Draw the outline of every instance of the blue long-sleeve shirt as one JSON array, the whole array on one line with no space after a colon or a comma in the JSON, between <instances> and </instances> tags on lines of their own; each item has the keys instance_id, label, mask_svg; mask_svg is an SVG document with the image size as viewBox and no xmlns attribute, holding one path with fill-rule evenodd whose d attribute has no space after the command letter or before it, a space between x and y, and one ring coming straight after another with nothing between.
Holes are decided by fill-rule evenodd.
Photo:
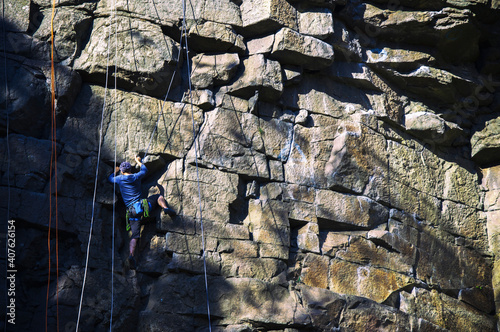
<instances>
[{"instance_id":1,"label":"blue long-sleeve shirt","mask_svg":"<svg viewBox=\"0 0 500 332\"><path fill-rule=\"evenodd\" d=\"M147 174L147 169L145 165L142 165L139 172L134 174L126 175L117 175L116 177L114 172L108 178L109 182L118 184L124 202L127 207L141 198L141 179Z\"/></svg>"}]
</instances>

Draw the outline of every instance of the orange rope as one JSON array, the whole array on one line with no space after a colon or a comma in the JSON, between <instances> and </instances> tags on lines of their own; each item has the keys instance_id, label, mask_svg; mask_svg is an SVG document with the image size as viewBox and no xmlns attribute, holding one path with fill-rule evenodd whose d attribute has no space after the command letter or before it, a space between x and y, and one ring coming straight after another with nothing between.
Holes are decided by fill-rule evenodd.
<instances>
[{"instance_id":1,"label":"orange rope","mask_svg":"<svg viewBox=\"0 0 500 332\"><path fill-rule=\"evenodd\" d=\"M56 126L55 95L55 76L54 53L54 26L55 8L56 2L53 0L52 3L51 28L51 142L52 140L51 149L50 173L49 202L49 210L48 245L48 276L46 302L46 313L45 330L48 331L48 309L51 273L51 246L50 242L51 238L52 212L52 181L54 178L55 206L55 221L56 243L56 308L57 330L59 332L59 317L58 313L59 309L58 292L59 267L58 252L59 248L58 243L58 194L57 161ZM52 177L52 167L54 167L54 177Z\"/></svg>"}]
</instances>

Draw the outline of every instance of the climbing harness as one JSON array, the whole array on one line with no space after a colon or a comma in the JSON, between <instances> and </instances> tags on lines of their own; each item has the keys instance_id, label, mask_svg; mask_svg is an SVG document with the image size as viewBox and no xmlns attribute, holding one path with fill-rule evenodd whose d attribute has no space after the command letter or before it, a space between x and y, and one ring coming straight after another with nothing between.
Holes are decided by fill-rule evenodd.
<instances>
[{"instance_id":1,"label":"climbing harness","mask_svg":"<svg viewBox=\"0 0 500 332\"><path fill-rule=\"evenodd\" d=\"M133 203L127 208L126 215L126 231L130 231L131 227L130 226L130 221L143 221L144 218L148 218L150 215L149 216L150 207L149 203L147 199L142 199Z\"/></svg>"}]
</instances>

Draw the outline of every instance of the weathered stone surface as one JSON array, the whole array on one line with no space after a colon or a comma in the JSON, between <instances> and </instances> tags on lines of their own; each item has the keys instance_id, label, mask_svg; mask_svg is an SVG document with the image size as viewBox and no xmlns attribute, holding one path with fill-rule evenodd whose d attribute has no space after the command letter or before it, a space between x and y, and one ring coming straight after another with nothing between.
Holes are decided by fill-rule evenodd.
<instances>
[{"instance_id":1,"label":"weathered stone surface","mask_svg":"<svg viewBox=\"0 0 500 332\"><path fill-rule=\"evenodd\" d=\"M424 52L414 51L403 49L396 49L387 47L381 48L367 49L363 58L365 59L366 63L387 66L404 69L415 68L419 67L420 64L427 65L433 65L436 60L432 55Z\"/></svg>"},{"instance_id":2,"label":"weathered stone surface","mask_svg":"<svg viewBox=\"0 0 500 332\"><path fill-rule=\"evenodd\" d=\"M339 80L344 83L356 86L363 88L375 90L380 90L373 82L373 78L372 77L374 74L369 67L361 63L341 62L335 62L328 71Z\"/></svg>"},{"instance_id":3,"label":"weathered stone surface","mask_svg":"<svg viewBox=\"0 0 500 332\"><path fill-rule=\"evenodd\" d=\"M318 38L322 40L330 36L334 32L333 27L333 17L331 11L327 9L313 11L301 12L298 13L298 30L301 34L308 35Z\"/></svg>"},{"instance_id":4,"label":"weathered stone surface","mask_svg":"<svg viewBox=\"0 0 500 332\"><path fill-rule=\"evenodd\" d=\"M500 187L497 163L497 129L500 22L499 1L475 0L326 1L290 2L283 0L207 0L185 3L171 1L58 0L55 13L55 132L51 132L50 0L6 2L6 34L0 34L0 54L5 50L6 61L0 61L0 112L0 214L15 222L18 265L17 326L22 331L39 331L47 314L49 330L74 327L92 218L93 224L89 256L90 279L84 299L84 330L109 330L110 278L115 277L114 329L126 331L207 331L208 322L207 294L214 332L380 331L495 331L500 305ZM163 194L177 215L169 215L157 208L144 227L136 252L137 270L130 271L128 237L123 225L125 207L106 180L114 165L115 131L118 163L148 151L148 174L142 181L143 194ZM48 259L46 241L49 228L52 248L59 246L59 267L52 252L48 312L42 296L27 296L46 293ZM50 135L56 134L57 173L51 155ZM118 64L118 90L114 91L114 65ZM110 274L110 253L114 246L114 274Z\"/></svg>"},{"instance_id":5,"label":"weathered stone surface","mask_svg":"<svg viewBox=\"0 0 500 332\"><path fill-rule=\"evenodd\" d=\"M2 81L8 83L8 97L10 101L7 110L10 122L9 125L11 130L20 134L36 137L40 137L46 126L50 115L48 92L45 82L46 78L43 72L40 68L31 68L28 66L23 66L21 62L7 59L0 64ZM2 114L2 118L5 123L2 127L2 132L6 134L6 114ZM1 98L3 105L5 105L6 98L5 94L6 90L2 89ZM7 106L2 106L3 110Z\"/></svg>"},{"instance_id":6,"label":"weathered stone surface","mask_svg":"<svg viewBox=\"0 0 500 332\"><path fill-rule=\"evenodd\" d=\"M282 260L267 258L234 258L234 255L221 254L222 261L221 274L226 277L247 278L251 278L255 280L260 280L269 281L274 277L278 275L286 269L286 265Z\"/></svg>"},{"instance_id":7,"label":"weathered stone surface","mask_svg":"<svg viewBox=\"0 0 500 332\"><path fill-rule=\"evenodd\" d=\"M53 29L54 33L55 57L56 61L62 61L68 58L72 59L82 51L83 42L91 25L91 18L84 10L75 10L70 7L63 6L56 9L54 19ZM51 36L51 21L52 9L48 8L40 12L39 16L44 18L33 36L41 40L50 40ZM38 47L42 47L41 52L45 51L45 59L50 59L50 49L40 45ZM38 46L35 46L35 52Z\"/></svg>"},{"instance_id":8,"label":"weathered stone surface","mask_svg":"<svg viewBox=\"0 0 500 332\"><path fill-rule=\"evenodd\" d=\"M184 12L182 3L175 1L169 1L147 2L120 0L116 1L108 0L99 1L97 9L98 13L107 14L115 10L127 13L131 13L133 17L141 17L163 25L172 25L183 19L184 13L189 27L194 24L196 24L198 20L211 21L223 24L229 24L235 26L241 26L242 22L238 5L229 0L222 0L215 3L210 1L198 1L189 5Z\"/></svg>"},{"instance_id":9,"label":"weathered stone surface","mask_svg":"<svg viewBox=\"0 0 500 332\"><path fill-rule=\"evenodd\" d=\"M491 280L491 272L488 260L484 258L476 251L447 242L445 238L446 234L432 229L431 227L426 227L420 234L420 244L418 245L419 257L419 263L416 269L416 274L419 279L431 284L435 284L444 289L458 289L472 287L479 285L487 285L487 280ZM445 265L436 263L442 260L446 260L449 263Z\"/></svg>"},{"instance_id":10,"label":"weathered stone surface","mask_svg":"<svg viewBox=\"0 0 500 332\"><path fill-rule=\"evenodd\" d=\"M455 124L444 120L437 115L427 112L415 112L417 113L412 113L405 116L405 126L408 131L414 135L423 139L438 143L439 144L451 144L455 138L461 134L463 130Z\"/></svg>"},{"instance_id":11,"label":"weathered stone surface","mask_svg":"<svg viewBox=\"0 0 500 332\"><path fill-rule=\"evenodd\" d=\"M493 296L493 290L488 286L484 286L480 285L473 288L461 289L459 294L458 299L472 306L485 313L490 313L494 311L495 307Z\"/></svg>"},{"instance_id":12,"label":"weathered stone surface","mask_svg":"<svg viewBox=\"0 0 500 332\"><path fill-rule=\"evenodd\" d=\"M446 58L456 61L472 60L477 56L478 48L478 38L477 29L472 22L473 13L469 9L444 8L439 11L404 11L399 8L383 9L370 4L359 2L351 2L344 10L341 16L355 25L366 24L365 31L366 36L396 41L436 46ZM460 46L465 42L470 46L465 53Z\"/></svg>"},{"instance_id":13,"label":"weathered stone surface","mask_svg":"<svg viewBox=\"0 0 500 332\"><path fill-rule=\"evenodd\" d=\"M475 309L460 301L438 292L434 290L430 291L418 288L414 288L411 293L404 292L400 292L401 310L409 314L420 316L431 322L449 330L474 330L479 329L485 331L495 331L495 319L479 312Z\"/></svg>"},{"instance_id":14,"label":"weathered stone surface","mask_svg":"<svg viewBox=\"0 0 500 332\"><path fill-rule=\"evenodd\" d=\"M389 193L387 188L389 173L386 162L387 158L386 153L385 140L382 136L376 135L372 135L370 130L360 124L347 122L342 124L337 130L337 134L334 140L328 159L324 165L324 176L329 188L343 187L356 193L364 193L371 198L379 200L387 200Z\"/></svg>"},{"instance_id":15,"label":"weathered stone surface","mask_svg":"<svg viewBox=\"0 0 500 332\"><path fill-rule=\"evenodd\" d=\"M470 96L479 85L465 76L459 76L450 72L440 69L423 65L408 73L401 73L395 70L389 69L386 70L391 73L385 76L401 88L406 90L411 93L419 96L423 99L430 98L438 104L443 103L452 104L458 99L465 97Z\"/></svg>"},{"instance_id":16,"label":"weathered stone surface","mask_svg":"<svg viewBox=\"0 0 500 332\"><path fill-rule=\"evenodd\" d=\"M382 223L387 222L388 215L388 211L385 207L366 197L342 194L333 191L323 190L318 190L316 197L316 213L317 217L323 219L325 224L333 228L337 227L341 229L344 228L369 228L374 227Z\"/></svg>"},{"instance_id":17,"label":"weathered stone surface","mask_svg":"<svg viewBox=\"0 0 500 332\"><path fill-rule=\"evenodd\" d=\"M275 34L267 36L253 39L248 41L247 44L249 55L260 54L269 54L272 50L272 49L274 42L274 35Z\"/></svg>"},{"instance_id":18,"label":"weathered stone surface","mask_svg":"<svg viewBox=\"0 0 500 332\"><path fill-rule=\"evenodd\" d=\"M263 145L261 134L262 129L259 130L259 119L251 114L245 114L223 109L217 109L206 114L206 118L204 126L201 131L200 140L200 159L205 163L207 163L228 169L238 168L239 172L243 172L251 176L267 178L269 175L266 158L262 152L258 152ZM232 126L233 123L239 123L238 129ZM272 126L265 129L273 130ZM251 147L255 148L258 151L253 151ZM278 136L284 136L281 134L277 133ZM193 150L189 156L193 155ZM225 154L220 152L225 150ZM268 132L270 136L273 133Z\"/></svg>"},{"instance_id":19,"label":"weathered stone surface","mask_svg":"<svg viewBox=\"0 0 500 332\"><path fill-rule=\"evenodd\" d=\"M378 246L378 244L382 244L382 242L377 241L372 237L368 240L360 236L352 236L349 240L349 245L345 248L338 250L335 257L347 261L364 265L368 263L371 267L386 269L403 274L410 275L413 266L416 262L416 256L413 252L397 254L393 251L387 249L382 246Z\"/></svg>"},{"instance_id":20,"label":"weathered stone surface","mask_svg":"<svg viewBox=\"0 0 500 332\"><path fill-rule=\"evenodd\" d=\"M249 58L243 60L243 71L235 77L235 82L227 87L227 92L238 96L247 97L254 95L255 91L260 91L263 98L271 100L275 100L282 94L283 90L281 67L279 62L265 58L262 54L251 55Z\"/></svg>"},{"instance_id":21,"label":"weathered stone surface","mask_svg":"<svg viewBox=\"0 0 500 332\"><path fill-rule=\"evenodd\" d=\"M235 74L240 62L238 55L233 53L233 54L210 55L204 54L200 54L194 57L193 58L192 74L191 74L193 86L200 89L208 88L216 84L221 85L219 84L227 83Z\"/></svg>"},{"instance_id":22,"label":"weathered stone surface","mask_svg":"<svg viewBox=\"0 0 500 332\"><path fill-rule=\"evenodd\" d=\"M303 251L308 251L316 253L319 253L319 237L318 239L319 232L319 228L318 224L314 223L309 223L303 227L298 231L297 242L298 248Z\"/></svg>"},{"instance_id":23,"label":"weathered stone surface","mask_svg":"<svg viewBox=\"0 0 500 332\"><path fill-rule=\"evenodd\" d=\"M10 2L4 5L3 8L2 18L4 22L6 31L26 32L28 30L30 21L30 0L21 0L14 2Z\"/></svg>"},{"instance_id":24,"label":"weathered stone surface","mask_svg":"<svg viewBox=\"0 0 500 332\"><path fill-rule=\"evenodd\" d=\"M280 27L288 27L292 29L297 29L296 9L285 0L243 0L241 6L241 15L243 27L248 35L253 35L273 31Z\"/></svg>"},{"instance_id":25,"label":"weathered stone surface","mask_svg":"<svg viewBox=\"0 0 500 332\"><path fill-rule=\"evenodd\" d=\"M348 234L344 234L335 232L320 232L321 254L330 256L334 257L337 251L344 248L348 246L350 237Z\"/></svg>"},{"instance_id":26,"label":"weathered stone surface","mask_svg":"<svg viewBox=\"0 0 500 332\"><path fill-rule=\"evenodd\" d=\"M221 238L226 238L234 236L236 238L248 238L248 232L239 225L225 225L230 219L230 212L229 205L236 200L238 191L238 180L236 175L229 173L220 174L218 171L209 169L202 168L196 169L196 167L191 165L184 165L179 161L172 164L164 177L158 181L165 184L165 196L170 205L180 214L191 216L199 222L199 218L203 217L207 227L207 235L213 232L213 236L220 233ZM211 198L200 201L198 191L198 178L200 182L199 190L200 188L201 197ZM199 225L193 224L194 230L200 235ZM174 227L181 227L178 231L182 231L182 225L171 225ZM200 213L200 203L202 210Z\"/></svg>"},{"instance_id":27,"label":"weathered stone surface","mask_svg":"<svg viewBox=\"0 0 500 332\"><path fill-rule=\"evenodd\" d=\"M1 168L3 175L1 181L2 185L6 187L9 180L11 186L36 192L43 192L47 180L50 174L50 157L52 142L45 140L38 140L32 137L28 137L19 135L10 135L8 143L4 137L0 149L0 155L3 161L8 158L7 151L7 143L10 150L10 165L4 162ZM9 166L10 179L7 178L7 167Z\"/></svg>"},{"instance_id":28,"label":"weathered stone surface","mask_svg":"<svg viewBox=\"0 0 500 332\"><path fill-rule=\"evenodd\" d=\"M216 239L212 238L206 238L205 245L203 249L201 236L196 235L194 236L187 235L176 233L170 233L170 232L165 235L165 244L166 250L182 254L196 254L200 253L204 249L210 251L215 251L217 247L217 243Z\"/></svg>"},{"instance_id":29,"label":"weathered stone surface","mask_svg":"<svg viewBox=\"0 0 500 332\"><path fill-rule=\"evenodd\" d=\"M213 93L211 90L206 89L202 90L193 90L189 95L189 93L184 95L182 101L184 103L191 103L195 105L204 110L210 109L215 106L214 105L215 103Z\"/></svg>"},{"instance_id":30,"label":"weathered stone surface","mask_svg":"<svg viewBox=\"0 0 500 332\"><path fill-rule=\"evenodd\" d=\"M192 47L197 50L201 50L205 52L232 52L243 53L246 51L246 47L243 41L243 37L235 32L230 25L207 21L207 22L197 25L193 25L189 31L188 35L192 43Z\"/></svg>"},{"instance_id":31,"label":"weathered stone surface","mask_svg":"<svg viewBox=\"0 0 500 332\"><path fill-rule=\"evenodd\" d=\"M472 148L471 155L473 159L480 164L485 164L497 162L499 157L500 145L500 118L496 118L486 122L484 129L475 132L471 139L471 144Z\"/></svg>"},{"instance_id":32,"label":"weathered stone surface","mask_svg":"<svg viewBox=\"0 0 500 332\"><path fill-rule=\"evenodd\" d=\"M317 38L306 36L288 28L283 28L276 33L271 55L284 63L302 66L305 68L315 70L325 68L332 64L334 56L333 47Z\"/></svg>"},{"instance_id":33,"label":"weathered stone surface","mask_svg":"<svg viewBox=\"0 0 500 332\"><path fill-rule=\"evenodd\" d=\"M389 270L351 263L347 261L336 259L332 259L330 263L329 272L329 289L335 292L342 294L355 295L369 298L380 303L387 299L392 292L400 289L413 283L414 279L406 275Z\"/></svg>"},{"instance_id":34,"label":"weathered stone surface","mask_svg":"<svg viewBox=\"0 0 500 332\"><path fill-rule=\"evenodd\" d=\"M328 268L329 266L329 259L327 256L323 256L311 254L307 254L304 259L302 263L302 267L300 279L303 283L307 285L312 287L316 287L326 289L328 288L329 272Z\"/></svg>"},{"instance_id":35,"label":"weathered stone surface","mask_svg":"<svg viewBox=\"0 0 500 332\"><path fill-rule=\"evenodd\" d=\"M179 45L172 39L164 35L159 26L146 21L118 16L111 21L106 18L96 18L94 22L90 39L81 55L75 62L75 69L81 70L93 80L104 83L106 70L106 66L117 66L117 76L118 82L123 88L133 89L148 95L161 96L166 93L168 86L165 82L169 82L177 64ZM117 38L109 38L109 47L107 42L111 29L117 29ZM130 34L131 29L137 33ZM116 52L117 47L121 52ZM109 49L109 61L107 61L108 55Z\"/></svg>"},{"instance_id":36,"label":"weathered stone surface","mask_svg":"<svg viewBox=\"0 0 500 332\"><path fill-rule=\"evenodd\" d=\"M103 159L114 160L115 132L117 149L124 152L121 158L133 159L138 152L145 150L148 146L157 121L159 130L154 135L147 153L154 154L168 154L179 156L186 154L192 143L193 133L191 114L186 111L187 104L166 102L142 95L117 91L117 100L106 104L103 111L102 105L105 89L100 87L87 85L83 89L77 100L72 116L68 117L61 135L68 145L83 155L89 154L90 146L97 146L99 139L99 130L102 111L105 121L102 126L108 130L103 131ZM201 122L201 111L194 106L195 125ZM128 104L127 112L118 105ZM162 107L164 116L157 117ZM168 137L168 143L164 144L164 137ZM133 126L129 127L129 119ZM115 130L115 119L117 126Z\"/></svg>"},{"instance_id":37,"label":"weathered stone surface","mask_svg":"<svg viewBox=\"0 0 500 332\"><path fill-rule=\"evenodd\" d=\"M235 324L246 321L264 321L270 324L277 324L281 325L290 324L303 325L309 322L309 318L305 309L297 301L296 297L291 294L287 289L277 285L253 279L245 278L233 278L225 280L220 278L211 283L214 294L221 294L215 298L217 306L214 310L214 314L223 317L227 317L220 323L231 324ZM266 308L254 305L258 303ZM231 288L231 292L223 291Z\"/></svg>"}]
</instances>

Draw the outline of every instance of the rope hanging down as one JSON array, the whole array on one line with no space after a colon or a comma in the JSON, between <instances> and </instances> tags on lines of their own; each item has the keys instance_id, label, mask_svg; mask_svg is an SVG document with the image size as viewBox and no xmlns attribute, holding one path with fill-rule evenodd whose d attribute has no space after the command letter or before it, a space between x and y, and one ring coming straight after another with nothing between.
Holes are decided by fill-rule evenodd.
<instances>
[{"instance_id":1,"label":"rope hanging down","mask_svg":"<svg viewBox=\"0 0 500 332\"><path fill-rule=\"evenodd\" d=\"M108 33L107 61L106 68L106 75L105 92L102 112L101 117L100 133L96 171L94 187L94 193L92 207L92 213L86 257L85 271L83 281L76 327L76 331L78 331L80 319L87 273L92 232L95 215L95 206L97 187L99 165L102 142L102 138L104 111L106 106L109 72L109 47L111 36L111 14L110 16L110 29ZM211 323L209 299L205 243L202 211L201 196L201 191L199 175L199 167L197 158L198 154L198 146L195 138L194 140L196 169L198 189L200 220L202 241L204 272L204 276L209 326L209 331L211 332ZM181 49L183 38L185 42L188 75L189 91L189 97L191 108L193 135L194 139L196 135L192 97L192 89L189 60L189 51L187 37L186 10L186 5L185 0L183 0L183 23L181 31ZM176 67L171 78L168 89L158 114L157 120L144 156L145 161L151 144L158 127L159 122L176 74L177 69ZM113 202L113 229L112 252L112 287L111 304L110 327L110 332L112 331L112 325L114 290L113 279L114 271L114 257L115 207ZM117 42L115 42L115 84L114 88L115 102L115 149L114 166L116 169L117 161L116 140L117 124L116 99L117 73L117 66L116 62L118 57L117 48ZM178 52L177 64L179 63L181 52ZM116 20L116 5L113 12ZM117 29L116 27L115 38L117 38Z\"/></svg>"},{"instance_id":2,"label":"rope hanging down","mask_svg":"<svg viewBox=\"0 0 500 332\"><path fill-rule=\"evenodd\" d=\"M188 94L191 107L192 125L195 153L195 159L197 179L197 184L199 203L200 222L202 241L203 258L204 274L204 278L206 293L207 312L209 324L209 331L211 332L211 321L208 286L208 284L205 242L202 209L202 203L200 181L199 176L198 153L198 145L196 139L196 133L192 96L191 70L189 62L189 51L187 35L186 12L186 1L183 0L182 4L183 8L183 16L180 43L181 50L183 41L185 45L187 65L189 93ZM144 160L146 160L152 141L157 130L160 118L163 113L164 106L170 91L177 69L177 67L173 74L166 94L158 114L157 120L144 156ZM177 64L179 64L179 61L181 52L178 53ZM197 21L193 10L192 14L195 21Z\"/></svg>"},{"instance_id":3,"label":"rope hanging down","mask_svg":"<svg viewBox=\"0 0 500 332\"><path fill-rule=\"evenodd\" d=\"M99 173L100 159L103 136L103 132L104 112L106 107L107 97L108 83L109 73L108 69L109 65L109 47L111 36L111 29L112 15L110 15L109 31L108 34L107 57L106 70L105 87L104 98L101 116L101 120L99 134L99 140L97 160L94 187L92 206L92 210L90 226L88 242L87 246L85 267L79 306L78 315L76 326L76 332L78 332L79 325L81 316L81 312L88 268L89 257L90 247L92 236L93 227L95 216L95 206L97 189L98 177Z\"/></svg>"},{"instance_id":4,"label":"rope hanging down","mask_svg":"<svg viewBox=\"0 0 500 332\"><path fill-rule=\"evenodd\" d=\"M117 98L117 73L118 51L118 41L117 37L118 33L118 26L117 19L116 2L113 0L115 23L115 60L114 83L114 112L115 116L114 123L114 164L113 169L116 169L117 165ZM109 331L112 332L113 324L114 300L114 283L115 241L115 223L116 215L115 211L116 203L113 199L112 226L112 246L111 250L112 254L111 271L111 297L110 320L110 324ZM116 182L113 182L113 193L117 192L116 191Z\"/></svg>"},{"instance_id":5,"label":"rope hanging down","mask_svg":"<svg viewBox=\"0 0 500 332\"><path fill-rule=\"evenodd\" d=\"M191 69L189 62L189 52L187 35L186 12L186 0L183 0L183 28L182 28L185 41L185 45L186 53L188 78L189 94L189 99L191 107L193 138L195 150L195 158L197 181L197 185L199 204L200 222L202 242L204 275L204 278L206 293L207 315L208 314L209 331L211 332L211 328L210 305L209 300L208 281L207 274L206 253L204 233L203 217L202 212L202 203L200 183L199 173L198 156L198 146L197 142L192 97ZM194 18L194 11L193 16Z\"/></svg>"},{"instance_id":6,"label":"rope hanging down","mask_svg":"<svg viewBox=\"0 0 500 332\"><path fill-rule=\"evenodd\" d=\"M52 192L54 188L55 214L55 230L56 260L56 310L57 330L59 330L59 303L58 299L59 283L58 237L58 210L57 159L56 124L55 95L55 73L54 56L55 52L54 39L54 22L56 2L53 0L52 5L51 19L50 23L51 29L51 83L51 156L49 172L49 215L47 239L48 255L48 275L45 312L46 316L45 325L45 330L48 331L48 311L51 276L51 237L52 217L53 213L52 208ZM52 176L52 168L54 168L54 176Z\"/></svg>"}]
</instances>

